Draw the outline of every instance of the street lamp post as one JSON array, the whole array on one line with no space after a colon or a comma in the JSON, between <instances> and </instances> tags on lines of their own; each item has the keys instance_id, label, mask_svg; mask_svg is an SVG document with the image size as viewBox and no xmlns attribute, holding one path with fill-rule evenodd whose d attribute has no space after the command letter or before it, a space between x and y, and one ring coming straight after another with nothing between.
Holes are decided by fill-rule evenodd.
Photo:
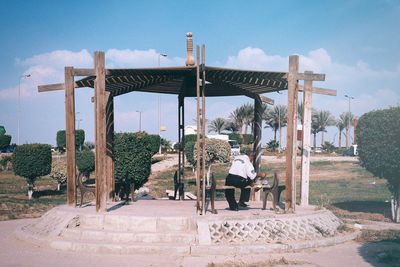
<instances>
[{"instance_id":1,"label":"street lamp post","mask_svg":"<svg viewBox=\"0 0 400 267\"><path fill-rule=\"evenodd\" d=\"M350 131L351 123L350 119L351 111L351 99L354 99L354 97L348 95L344 95L347 99L348 97L348 104L349 102L348 107L348 131L347 135L348 135L346 139L347 139L346 145L347 149L349 147L350 139Z\"/></svg>"},{"instance_id":2,"label":"street lamp post","mask_svg":"<svg viewBox=\"0 0 400 267\"><path fill-rule=\"evenodd\" d=\"M135 112L139 113L139 132L141 132L141 119L142 111L138 111L138 110Z\"/></svg>"},{"instance_id":3,"label":"street lamp post","mask_svg":"<svg viewBox=\"0 0 400 267\"><path fill-rule=\"evenodd\" d=\"M17 144L20 145L20 125L21 107L21 103L20 99L21 95L21 80L24 78L28 78L32 75L28 74L24 74L26 75L21 75L19 78L18 95L18 109L17 114L18 112L17 127Z\"/></svg>"},{"instance_id":4,"label":"street lamp post","mask_svg":"<svg viewBox=\"0 0 400 267\"><path fill-rule=\"evenodd\" d=\"M161 114L160 99L160 95L158 95L158 129L160 140L159 154L161 154L161 123ZM161 57L167 57L167 54L161 53L159 53L158 56L158 67L160 67L160 61Z\"/></svg>"}]
</instances>

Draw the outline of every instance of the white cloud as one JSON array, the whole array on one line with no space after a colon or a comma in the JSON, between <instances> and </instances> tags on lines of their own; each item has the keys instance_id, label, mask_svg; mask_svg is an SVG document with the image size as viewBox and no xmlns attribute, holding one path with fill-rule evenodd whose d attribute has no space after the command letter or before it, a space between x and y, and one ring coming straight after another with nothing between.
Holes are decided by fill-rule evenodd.
<instances>
[{"instance_id":1,"label":"white cloud","mask_svg":"<svg viewBox=\"0 0 400 267\"><path fill-rule=\"evenodd\" d=\"M337 89L338 97L319 96L315 96L314 107L327 109L329 106L333 113L345 110L348 104L344 98L344 94L349 94L355 97L353 111L360 115L365 112L372 109L384 108L389 106L398 105L400 96L399 86L400 82L400 64L396 69L390 70L384 69L378 70L374 69L365 62L360 60L353 65L349 65L334 61L325 49L321 48L311 51L306 55L299 55L300 59L300 71L310 70L316 73L326 73L326 81L316 83L316 86L328 88ZM288 57L284 57L279 55L268 55L262 49L258 48L247 47L239 51L237 55L229 57L225 65L227 67L276 71L287 71L288 67Z\"/></svg>"},{"instance_id":2,"label":"white cloud","mask_svg":"<svg viewBox=\"0 0 400 267\"><path fill-rule=\"evenodd\" d=\"M77 52L66 50L58 50L33 56L26 59L16 59L16 64L26 68L23 74L31 74L31 78L21 79L21 97L26 98L38 95L37 88L38 85L63 82L64 78L64 66L71 66L81 68L89 68L93 66L93 58L87 49L83 49ZM158 57L159 53L154 49L144 50L127 50L109 49L106 53L106 66L110 68L143 67L153 67L158 65ZM9 88L0 89L0 100L15 99L18 97L18 83L14 86ZM160 66L171 66L184 65L184 59L177 57L160 57Z\"/></svg>"}]
</instances>

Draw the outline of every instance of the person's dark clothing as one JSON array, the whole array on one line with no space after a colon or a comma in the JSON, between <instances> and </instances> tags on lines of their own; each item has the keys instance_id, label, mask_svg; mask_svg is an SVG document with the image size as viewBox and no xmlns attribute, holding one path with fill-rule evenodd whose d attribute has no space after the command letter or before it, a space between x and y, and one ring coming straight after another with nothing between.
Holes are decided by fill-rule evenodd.
<instances>
[{"instance_id":1,"label":"person's dark clothing","mask_svg":"<svg viewBox=\"0 0 400 267\"><path fill-rule=\"evenodd\" d=\"M242 177L238 175L230 174L227 175L225 185L228 186L233 186L241 189L240 199L239 202L242 203L248 202L250 198L250 189L245 187L251 184L251 180ZM237 210L238 208L238 203L236 202L235 195L235 190L233 189L226 189L225 191L225 195L227 200L229 204L229 208L232 210Z\"/></svg>"}]
</instances>

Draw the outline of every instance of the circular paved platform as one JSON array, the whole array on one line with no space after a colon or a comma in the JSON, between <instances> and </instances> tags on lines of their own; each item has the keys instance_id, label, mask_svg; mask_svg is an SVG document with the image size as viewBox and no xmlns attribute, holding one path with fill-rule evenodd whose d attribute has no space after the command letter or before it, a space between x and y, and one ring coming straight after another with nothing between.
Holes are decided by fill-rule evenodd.
<instances>
[{"instance_id":1,"label":"circular paved platform","mask_svg":"<svg viewBox=\"0 0 400 267\"><path fill-rule=\"evenodd\" d=\"M285 251L313 247L332 245L355 238L356 233L342 234L337 231L343 223L328 210L313 207L303 208L298 207L295 214L278 214L270 210L261 210L261 202L251 202L250 208L235 212L226 209L227 203L223 201L216 201L217 214L208 213L203 216L196 214L195 201L141 200L129 205L115 204L109 205L107 214L96 213L94 205L81 208L71 208L64 205L55 208L33 222L18 229L16 233L18 238L57 249L64 250L128 254L133 253L169 253L199 255L206 254L221 254L262 253L274 251Z\"/></svg>"}]
</instances>

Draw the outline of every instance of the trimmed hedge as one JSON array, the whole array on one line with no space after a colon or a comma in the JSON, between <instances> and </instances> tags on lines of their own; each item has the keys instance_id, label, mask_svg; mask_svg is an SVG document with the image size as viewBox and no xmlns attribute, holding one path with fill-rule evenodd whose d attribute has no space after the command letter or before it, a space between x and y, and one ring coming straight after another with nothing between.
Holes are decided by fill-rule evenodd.
<instances>
[{"instance_id":1,"label":"trimmed hedge","mask_svg":"<svg viewBox=\"0 0 400 267\"><path fill-rule=\"evenodd\" d=\"M91 173L95 170L95 155L92 151L88 149L85 149L77 153L77 157L76 159L77 163L77 167L80 173L81 173L87 178L89 178Z\"/></svg>"},{"instance_id":2,"label":"trimmed hedge","mask_svg":"<svg viewBox=\"0 0 400 267\"><path fill-rule=\"evenodd\" d=\"M160 136L158 135L148 135L148 138L152 155L158 154L161 143Z\"/></svg>"},{"instance_id":3,"label":"trimmed hedge","mask_svg":"<svg viewBox=\"0 0 400 267\"><path fill-rule=\"evenodd\" d=\"M0 149L6 147L10 145L12 137L9 135L4 134L0 134Z\"/></svg>"},{"instance_id":4,"label":"trimmed hedge","mask_svg":"<svg viewBox=\"0 0 400 267\"><path fill-rule=\"evenodd\" d=\"M236 140L240 146L243 142L243 140L240 134L238 133L230 133L229 136L229 140Z\"/></svg>"},{"instance_id":5,"label":"trimmed hedge","mask_svg":"<svg viewBox=\"0 0 400 267\"><path fill-rule=\"evenodd\" d=\"M153 151L152 146L154 145L152 137L142 131L137 133L119 133L115 134L114 141L115 169L115 173L116 181L119 185L122 191L122 195L128 196L130 185L134 182L136 189L140 188L146 183L151 172L151 159Z\"/></svg>"},{"instance_id":6,"label":"trimmed hedge","mask_svg":"<svg viewBox=\"0 0 400 267\"><path fill-rule=\"evenodd\" d=\"M389 189L393 195L392 204L392 219L396 222L400 222L400 107L374 111L367 113L360 117L356 132L359 154L361 165L376 176L387 180Z\"/></svg>"},{"instance_id":7,"label":"trimmed hedge","mask_svg":"<svg viewBox=\"0 0 400 267\"><path fill-rule=\"evenodd\" d=\"M52 162L51 172L49 176L56 181L60 185L65 184L67 180L67 170L66 159L64 158L57 158L59 159L54 159Z\"/></svg>"},{"instance_id":8,"label":"trimmed hedge","mask_svg":"<svg viewBox=\"0 0 400 267\"><path fill-rule=\"evenodd\" d=\"M33 187L34 182L37 178L41 176L48 175L51 171L52 158L51 151L51 146L46 144L25 144L16 147L12 157L13 170L16 175L21 176L26 178L29 185Z\"/></svg>"},{"instance_id":9,"label":"trimmed hedge","mask_svg":"<svg viewBox=\"0 0 400 267\"><path fill-rule=\"evenodd\" d=\"M188 162L193 166L191 167L196 168L196 161L194 157L194 150L196 145L196 141L190 141L188 142L184 142L186 143L185 148L185 154L187 162Z\"/></svg>"},{"instance_id":10,"label":"trimmed hedge","mask_svg":"<svg viewBox=\"0 0 400 267\"><path fill-rule=\"evenodd\" d=\"M356 133L360 160L362 165L376 176L387 179L390 184L396 186L400 184L400 107L374 111L372 111L367 113L360 117Z\"/></svg>"},{"instance_id":11,"label":"trimmed hedge","mask_svg":"<svg viewBox=\"0 0 400 267\"><path fill-rule=\"evenodd\" d=\"M66 147L66 131L64 130L59 130L57 133L56 138L57 146L59 150L64 150ZM78 129L80 130L75 130L75 145L78 149L82 147L84 143L85 139L85 133L83 129Z\"/></svg>"},{"instance_id":12,"label":"trimmed hedge","mask_svg":"<svg viewBox=\"0 0 400 267\"><path fill-rule=\"evenodd\" d=\"M224 163L229 162L231 153L231 148L228 142L223 140L215 139L206 139L205 152L206 150L206 165L209 166L212 164L217 163ZM194 157L196 160L196 145L194 148Z\"/></svg>"}]
</instances>

